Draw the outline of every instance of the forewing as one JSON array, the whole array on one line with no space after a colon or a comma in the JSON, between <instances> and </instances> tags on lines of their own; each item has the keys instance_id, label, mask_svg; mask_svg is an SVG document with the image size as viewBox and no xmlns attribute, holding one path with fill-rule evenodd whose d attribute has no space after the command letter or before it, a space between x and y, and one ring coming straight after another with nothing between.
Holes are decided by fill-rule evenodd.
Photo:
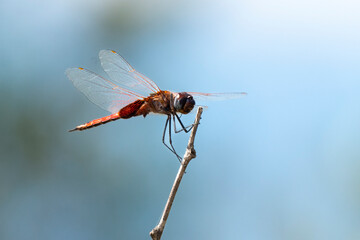
<instances>
[{"instance_id":1,"label":"forewing","mask_svg":"<svg viewBox=\"0 0 360 240\"><path fill-rule=\"evenodd\" d=\"M78 89L92 102L102 108L112 113L118 112L121 108L134 101L138 99L144 98L144 96L133 92L127 89L122 88L116 84L88 70L81 68L68 68L66 72L67 77L73 82L74 86Z\"/></svg>"},{"instance_id":2,"label":"forewing","mask_svg":"<svg viewBox=\"0 0 360 240\"><path fill-rule=\"evenodd\" d=\"M142 95L147 96L152 93L156 93L160 90L156 84L151 80L145 76L135 70L126 60L114 51L110 50L102 50L99 52L99 56L101 63L104 70L109 76L114 83L118 85L129 89L134 92L138 93Z\"/></svg>"},{"instance_id":3,"label":"forewing","mask_svg":"<svg viewBox=\"0 0 360 240\"><path fill-rule=\"evenodd\" d=\"M247 93L243 92L222 93L206 93L192 92L188 92L189 94L193 96L196 102L198 101L202 102L205 101L218 101L231 99L235 99L243 97L247 95Z\"/></svg>"}]
</instances>

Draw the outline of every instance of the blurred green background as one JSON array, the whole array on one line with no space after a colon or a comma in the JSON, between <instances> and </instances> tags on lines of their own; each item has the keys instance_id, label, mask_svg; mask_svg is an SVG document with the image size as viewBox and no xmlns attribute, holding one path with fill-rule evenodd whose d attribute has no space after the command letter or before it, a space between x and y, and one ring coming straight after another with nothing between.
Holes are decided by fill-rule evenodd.
<instances>
[{"instance_id":1,"label":"blurred green background","mask_svg":"<svg viewBox=\"0 0 360 240\"><path fill-rule=\"evenodd\" d=\"M267 1L263 0L223 1L162 1L98 0L32 1L0 1L0 111L0 240L121 239L149 239L148 233L158 222L179 165L175 157L162 144L161 140L165 117L151 116L117 121L83 132L68 133L67 129L108 114L87 100L63 74L67 67L85 67L103 75L97 55L100 49L114 49L126 58L136 69L152 79L164 90L212 92L247 91L248 97L236 100L209 103L209 109L204 112L195 143L198 157L191 162L181 185L163 235L163 239L285 239L360 239L360 61L360 5L357 1L337 0ZM177 150L182 154L186 147L188 135L179 133L174 139ZM185 124L193 121L193 115L184 118Z\"/></svg>"}]
</instances>

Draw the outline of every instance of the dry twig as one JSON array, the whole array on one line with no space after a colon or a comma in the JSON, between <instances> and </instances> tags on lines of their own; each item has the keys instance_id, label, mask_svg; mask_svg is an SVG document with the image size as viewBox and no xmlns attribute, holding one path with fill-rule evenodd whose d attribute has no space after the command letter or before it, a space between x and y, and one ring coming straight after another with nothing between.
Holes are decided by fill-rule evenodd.
<instances>
[{"instance_id":1,"label":"dry twig","mask_svg":"<svg viewBox=\"0 0 360 240\"><path fill-rule=\"evenodd\" d=\"M186 151L176 177L172 188L167 202L159 223L150 233L151 238L154 240L160 240L168 217L174 200L176 194L182 178L189 163L192 159L196 157L196 152L194 148L194 141L197 129L201 116L203 109L202 107L199 107L197 113L194 124L194 126L191 132L189 140Z\"/></svg>"}]
</instances>

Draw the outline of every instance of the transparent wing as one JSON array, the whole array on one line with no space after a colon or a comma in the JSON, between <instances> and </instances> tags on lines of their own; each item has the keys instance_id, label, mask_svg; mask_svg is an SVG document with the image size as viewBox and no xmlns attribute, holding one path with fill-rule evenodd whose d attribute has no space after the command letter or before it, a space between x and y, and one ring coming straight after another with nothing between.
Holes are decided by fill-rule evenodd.
<instances>
[{"instance_id":1,"label":"transparent wing","mask_svg":"<svg viewBox=\"0 0 360 240\"><path fill-rule=\"evenodd\" d=\"M67 77L73 82L74 86L78 89L92 102L102 108L113 113L118 112L121 108L134 101L146 97L127 89L122 88L116 84L88 70L81 68L68 68L66 72Z\"/></svg>"},{"instance_id":2,"label":"transparent wing","mask_svg":"<svg viewBox=\"0 0 360 240\"><path fill-rule=\"evenodd\" d=\"M243 97L247 95L247 93L243 92L222 93L207 93L191 92L187 92L194 97L195 101L218 101L223 100L234 99Z\"/></svg>"},{"instance_id":3,"label":"transparent wing","mask_svg":"<svg viewBox=\"0 0 360 240\"><path fill-rule=\"evenodd\" d=\"M160 90L156 84L151 80L145 76L135 70L126 60L114 51L110 50L102 50L99 52L99 56L101 63L104 70L109 76L114 83L120 86L130 89L134 92L138 93L142 95L147 96L152 93L156 93Z\"/></svg>"}]
</instances>

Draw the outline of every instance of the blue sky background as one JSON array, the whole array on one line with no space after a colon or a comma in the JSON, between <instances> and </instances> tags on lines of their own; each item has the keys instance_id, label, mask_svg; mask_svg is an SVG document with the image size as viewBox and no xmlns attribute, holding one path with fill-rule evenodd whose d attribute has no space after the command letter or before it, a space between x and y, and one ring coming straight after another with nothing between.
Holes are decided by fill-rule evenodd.
<instances>
[{"instance_id":1,"label":"blue sky background","mask_svg":"<svg viewBox=\"0 0 360 240\"><path fill-rule=\"evenodd\" d=\"M351 0L256 1L113 1L74 1L4 1L0 3L1 68L0 75L0 239L147 239L149 232L158 222L178 167L177 159L162 145L161 138L165 117L159 116L122 120L79 133L67 133L74 126L108 114L86 100L64 75L65 68L78 66L87 68L103 74L97 55L100 49L114 49L125 57L136 69L155 81L163 89L179 91L223 92L246 91L249 95L242 99L210 103L202 118L195 144L198 155L191 163L181 185L163 235L164 239L310 239L360 239L360 233L360 80L359 60L360 54L360 3ZM189 135L179 134L174 139L177 150L183 153ZM192 123L194 115L183 118Z\"/></svg>"}]
</instances>

